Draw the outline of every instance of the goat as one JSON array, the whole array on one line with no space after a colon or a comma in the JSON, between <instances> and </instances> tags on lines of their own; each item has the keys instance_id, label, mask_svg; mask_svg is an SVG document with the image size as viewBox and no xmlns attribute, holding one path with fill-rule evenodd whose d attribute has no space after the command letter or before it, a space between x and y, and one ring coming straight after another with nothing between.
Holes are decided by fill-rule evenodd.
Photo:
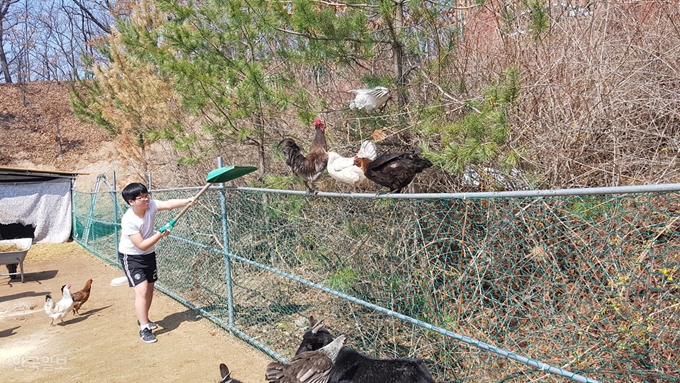
<instances>
[{"instance_id":1,"label":"goat","mask_svg":"<svg viewBox=\"0 0 680 383\"><path fill-rule=\"evenodd\" d=\"M422 360L413 358L381 359L371 357L358 352L348 347L343 347L340 351L330 372L328 383L380 383L384 382L397 383L435 383L431 374Z\"/></svg>"},{"instance_id":2,"label":"goat","mask_svg":"<svg viewBox=\"0 0 680 383\"><path fill-rule=\"evenodd\" d=\"M326 383L331 369L336 358L345 341L345 335L340 335L334 341L318 350L305 352L295 356L287 363L283 363L273 362L268 365L265 374L266 380L271 383Z\"/></svg>"},{"instance_id":3,"label":"goat","mask_svg":"<svg viewBox=\"0 0 680 383\"><path fill-rule=\"evenodd\" d=\"M224 363L220 363L219 367L220 369L221 378L223 378L218 382L221 383L242 383L241 381L234 379L231 378L229 369L228 368Z\"/></svg>"},{"instance_id":4,"label":"goat","mask_svg":"<svg viewBox=\"0 0 680 383\"><path fill-rule=\"evenodd\" d=\"M323 326L323 319L317 322L312 316L309 317L310 329L305 332L301 343L295 354L297 355L303 352L317 350L331 343L334 339L333 335Z\"/></svg>"},{"instance_id":5,"label":"goat","mask_svg":"<svg viewBox=\"0 0 680 383\"><path fill-rule=\"evenodd\" d=\"M331 370L327 383L380 383L384 382L397 383L434 383L433 377L422 360L413 358L383 359L374 358L360 353L346 346L340 350ZM309 316L310 329L305 332L303 339L295 355L305 352L317 350L332 342L334 337L323 325L323 319L318 322L311 316Z\"/></svg>"}]
</instances>

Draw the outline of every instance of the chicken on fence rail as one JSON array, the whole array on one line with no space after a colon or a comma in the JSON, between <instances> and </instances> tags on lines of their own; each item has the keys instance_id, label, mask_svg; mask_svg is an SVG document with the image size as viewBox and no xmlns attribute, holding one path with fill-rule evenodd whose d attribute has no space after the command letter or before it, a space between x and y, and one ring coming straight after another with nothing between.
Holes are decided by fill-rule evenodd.
<instances>
[{"instance_id":1,"label":"chicken on fence rail","mask_svg":"<svg viewBox=\"0 0 680 383\"><path fill-rule=\"evenodd\" d=\"M327 145L325 135L325 124L319 119L315 119L314 124L315 130L315 134L307 156L303 155L300 148L293 139L289 138L284 139L278 144L286 158L286 163L293 173L297 175L301 180L310 193L316 192L316 187L314 183L320 178L327 166L328 158Z\"/></svg>"},{"instance_id":2,"label":"chicken on fence rail","mask_svg":"<svg viewBox=\"0 0 680 383\"><path fill-rule=\"evenodd\" d=\"M355 158L355 166L360 167L363 171L366 178L379 185L390 188L390 193L400 193L402 189L408 186L413 180L417 174L432 166L432 162L425 158L420 156L421 150L417 148L406 152L387 153L379 156L373 161L367 159Z\"/></svg>"},{"instance_id":3,"label":"chicken on fence rail","mask_svg":"<svg viewBox=\"0 0 680 383\"><path fill-rule=\"evenodd\" d=\"M332 151L328 153L328 160L327 169L330 176L337 181L351 185L355 187L364 182L366 178L362 170L354 165L356 159L360 158L361 159L375 160L377 155L375 145L370 141L363 141L359 150L354 157L343 157L336 152Z\"/></svg>"}]
</instances>

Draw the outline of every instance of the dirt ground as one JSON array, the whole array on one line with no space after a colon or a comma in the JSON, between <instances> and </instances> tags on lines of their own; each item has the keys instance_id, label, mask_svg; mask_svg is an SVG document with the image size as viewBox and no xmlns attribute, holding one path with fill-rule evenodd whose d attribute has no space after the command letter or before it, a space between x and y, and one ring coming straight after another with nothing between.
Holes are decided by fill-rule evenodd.
<instances>
[{"instance_id":1,"label":"dirt ground","mask_svg":"<svg viewBox=\"0 0 680 383\"><path fill-rule=\"evenodd\" d=\"M219 362L225 362L232 372L232 377L246 382L263 382L265 369L271 358L168 297L157 291L149 315L160 326L154 331L159 341L149 345L139 339L133 305L133 290L127 286L115 287L110 285L111 280L122 275L121 271L87 252L75 242L61 244L33 244L24 261L25 283L0 275L0 370L5 381L18 382L112 382L135 381L166 382L219 382ZM73 292L82 289L88 277L93 279L91 296L80 310L81 316L68 314L63 322L52 327L43 307L45 294L50 293L58 300L62 284L71 283ZM0 265L0 273L7 273L5 265Z\"/></svg>"}]
</instances>

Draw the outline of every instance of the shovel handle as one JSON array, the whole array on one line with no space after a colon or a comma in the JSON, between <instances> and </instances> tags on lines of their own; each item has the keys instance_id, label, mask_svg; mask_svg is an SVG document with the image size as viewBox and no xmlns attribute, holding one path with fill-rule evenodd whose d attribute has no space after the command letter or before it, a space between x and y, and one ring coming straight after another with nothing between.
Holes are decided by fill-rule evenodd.
<instances>
[{"instance_id":1,"label":"shovel handle","mask_svg":"<svg viewBox=\"0 0 680 383\"><path fill-rule=\"evenodd\" d=\"M159 232L163 232L166 230L172 230L177 220L183 216L186 212L192 205L191 204L184 206L184 207L170 222L159 229ZM194 195L194 201L197 201L202 194L211 186L211 183L207 183L199 192L195 197Z\"/></svg>"}]
</instances>

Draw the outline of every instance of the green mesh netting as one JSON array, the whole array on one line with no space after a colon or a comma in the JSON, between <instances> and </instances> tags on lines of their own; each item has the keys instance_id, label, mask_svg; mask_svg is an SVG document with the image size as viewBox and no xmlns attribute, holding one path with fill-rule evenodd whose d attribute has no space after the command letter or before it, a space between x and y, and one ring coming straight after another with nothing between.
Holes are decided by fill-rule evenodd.
<instances>
[{"instance_id":1,"label":"green mesh netting","mask_svg":"<svg viewBox=\"0 0 680 383\"><path fill-rule=\"evenodd\" d=\"M213 319L228 324L233 314L233 328L257 345L285 358L291 358L299 344L308 315L325 319L327 328L336 334L348 334L347 344L363 352L380 357L421 357L439 382L550 382L582 377L605 382L638 382L679 381L680 355L680 200L679 192L567 197L437 199L401 199L309 196L244 189L226 189L224 215L220 190L210 190L177 222L172 236L161 241L158 248L160 286ZM115 207L109 193L75 193L74 238L95 254L116 264L117 223ZM153 191L154 199L187 198L195 190ZM172 218L176 210L158 213L158 228ZM541 371L536 362L564 369L564 374ZM528 364L517 361L516 356L531 358ZM493 351L479 345L492 345Z\"/></svg>"}]
</instances>

